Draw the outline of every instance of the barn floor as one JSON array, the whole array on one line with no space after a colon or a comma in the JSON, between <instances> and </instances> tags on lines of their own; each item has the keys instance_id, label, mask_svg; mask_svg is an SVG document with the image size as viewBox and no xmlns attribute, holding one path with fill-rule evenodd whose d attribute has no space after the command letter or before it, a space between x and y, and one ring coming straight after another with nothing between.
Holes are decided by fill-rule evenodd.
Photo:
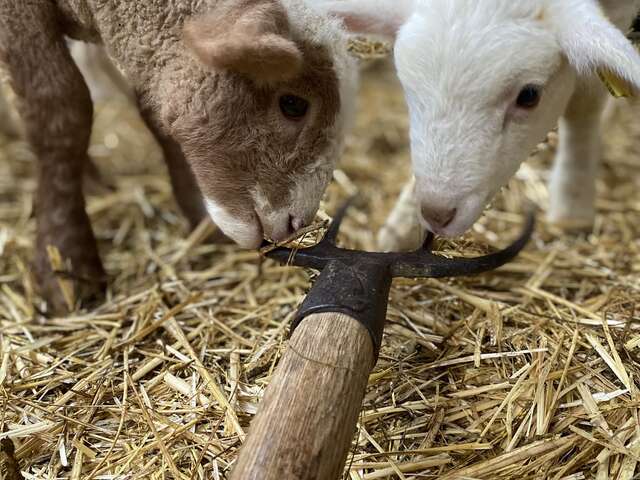
<instances>
[{"instance_id":1,"label":"barn floor","mask_svg":"<svg viewBox=\"0 0 640 480\"><path fill-rule=\"evenodd\" d=\"M34 223L31 216L33 158L24 143L0 138L0 438L10 438L16 449L14 456L7 441L0 445L0 464L17 460L25 479L227 479L241 442L285 344L288 322L309 285L309 273L260 260L257 254L203 242L203 230L190 235L175 206L159 153L126 102L115 100L99 108L91 153L113 187L91 197L88 206L111 282L107 302L92 311L79 310L67 318L45 318L28 272L33 252ZM379 362L372 375L344 478L353 479L638 479L640 455L640 123L635 110L623 105L607 134L603 172L599 182L599 216L592 236L568 237L546 225L541 214L534 238L524 254L500 271L471 278L437 281L396 281L392 290L387 329ZM408 174L407 120L401 93L389 71L374 66L365 74L357 128L349 143L348 152L323 207L329 213L357 188L365 198L350 214L341 239L350 246L373 248L376 234ZM507 244L519 231L528 198L545 208L548 151L529 161L471 233L456 242L438 242L439 250L474 254Z\"/></svg>"}]
</instances>

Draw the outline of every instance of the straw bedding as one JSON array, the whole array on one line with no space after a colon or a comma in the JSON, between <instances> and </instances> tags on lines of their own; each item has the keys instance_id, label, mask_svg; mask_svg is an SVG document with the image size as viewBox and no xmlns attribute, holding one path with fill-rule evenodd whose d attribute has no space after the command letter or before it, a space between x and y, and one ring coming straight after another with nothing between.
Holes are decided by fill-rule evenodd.
<instances>
[{"instance_id":1,"label":"straw bedding","mask_svg":"<svg viewBox=\"0 0 640 480\"><path fill-rule=\"evenodd\" d=\"M28 271L33 252L33 159L24 143L0 138L0 464L5 478L48 479L227 479L243 437L286 342L287 324L309 286L310 272L281 266L231 246L206 243L208 225L189 233L174 204L159 153L130 107L116 99L98 109L92 154L105 176L88 205L111 281L107 302L91 310L79 310L67 318L46 318ZM632 479L640 473L640 396L638 392L640 345L640 173L637 159L640 147L640 123L634 110L623 105L607 132L604 169L599 181L598 220L591 236L565 236L540 220L532 243L516 261L494 273L471 278L436 281L397 280L392 289L386 334L379 362L372 375L345 473L347 479ZM349 139L348 152L322 207L328 214L357 189L364 199L351 212L340 237L346 245L373 249L375 236L409 172L406 113L401 92L387 68L374 64L365 75L357 130ZM528 199L544 208L547 202L546 180L552 145L531 159L470 234L457 241L440 241L437 248L447 254L478 254L506 244L518 233Z\"/></svg>"}]
</instances>

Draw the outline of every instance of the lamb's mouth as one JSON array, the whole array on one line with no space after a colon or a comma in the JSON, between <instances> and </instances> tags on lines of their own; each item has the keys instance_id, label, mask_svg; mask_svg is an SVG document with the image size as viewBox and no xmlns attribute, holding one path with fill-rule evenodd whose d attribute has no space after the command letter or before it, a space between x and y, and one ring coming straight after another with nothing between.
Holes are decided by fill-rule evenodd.
<instances>
[{"instance_id":1,"label":"lamb's mouth","mask_svg":"<svg viewBox=\"0 0 640 480\"><path fill-rule=\"evenodd\" d=\"M262 242L264 232L263 225L257 212L252 208L247 218L241 218L235 215L230 214L225 208L215 201L207 198L205 202L209 215L215 224L220 228L223 233L241 247L248 249L254 249L259 247Z\"/></svg>"}]
</instances>

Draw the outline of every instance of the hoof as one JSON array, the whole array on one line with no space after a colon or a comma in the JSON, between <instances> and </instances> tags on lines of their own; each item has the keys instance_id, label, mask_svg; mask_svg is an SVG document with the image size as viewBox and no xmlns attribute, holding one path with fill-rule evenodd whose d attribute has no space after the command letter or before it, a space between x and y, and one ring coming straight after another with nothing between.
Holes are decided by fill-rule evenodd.
<instances>
[{"instance_id":1,"label":"hoof","mask_svg":"<svg viewBox=\"0 0 640 480\"><path fill-rule=\"evenodd\" d=\"M548 221L550 226L566 234L590 234L593 230L594 222L594 218L558 218L549 216Z\"/></svg>"},{"instance_id":2,"label":"hoof","mask_svg":"<svg viewBox=\"0 0 640 480\"><path fill-rule=\"evenodd\" d=\"M37 290L47 303L47 313L52 316L64 316L74 311L79 307L91 307L102 302L106 293L107 279L104 270L100 262L94 262L83 264L73 264L73 268L69 271L57 250L49 250L47 259L39 258L34 270L36 279Z\"/></svg>"}]
</instances>

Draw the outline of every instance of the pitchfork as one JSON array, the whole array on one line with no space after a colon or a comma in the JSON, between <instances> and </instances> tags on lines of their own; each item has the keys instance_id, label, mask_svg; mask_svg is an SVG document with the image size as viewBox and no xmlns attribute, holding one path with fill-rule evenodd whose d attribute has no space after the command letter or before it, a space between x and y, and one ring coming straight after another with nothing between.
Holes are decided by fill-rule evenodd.
<instances>
[{"instance_id":1,"label":"pitchfork","mask_svg":"<svg viewBox=\"0 0 640 480\"><path fill-rule=\"evenodd\" d=\"M529 215L523 233L514 243L502 251L476 258L447 258L431 253L432 235L428 236L423 248L409 253L378 253L346 249L336 246L337 234L349 206L349 202L341 208L321 242L310 248L296 250L280 247L266 255L282 262L322 271L300 308L293 322L288 347L271 379L233 472L232 480L335 480L341 475L354 432L367 384L368 377L377 360L384 327L390 287L393 277L436 278L476 274L496 269L513 259L525 246L533 231L534 217Z\"/></svg>"}]
</instances>

